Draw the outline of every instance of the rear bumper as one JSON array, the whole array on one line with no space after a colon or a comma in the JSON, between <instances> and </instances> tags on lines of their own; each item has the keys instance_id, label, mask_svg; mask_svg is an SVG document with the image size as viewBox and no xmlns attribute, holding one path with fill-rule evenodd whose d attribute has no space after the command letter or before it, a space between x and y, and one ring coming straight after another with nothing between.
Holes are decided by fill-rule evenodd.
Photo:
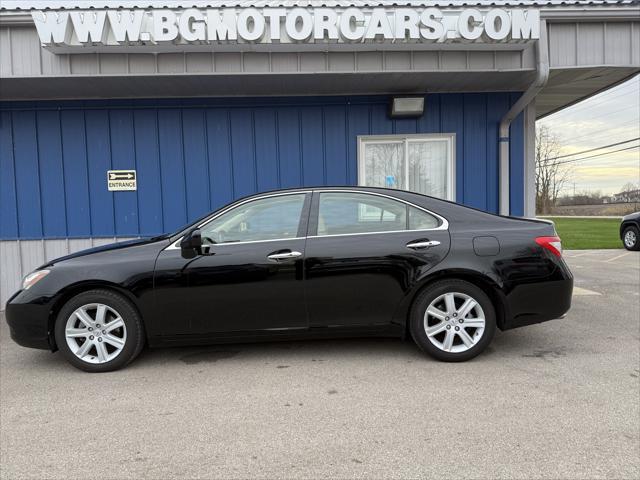
<instances>
[{"instance_id":1,"label":"rear bumper","mask_svg":"<svg viewBox=\"0 0 640 480\"><path fill-rule=\"evenodd\" d=\"M9 327L11 338L18 344L25 347L52 350L53 347L50 341L49 318L50 308L47 302L38 302L33 300L24 304L21 300L21 292L19 292L7 302L5 313L5 317Z\"/></svg>"},{"instance_id":2,"label":"rear bumper","mask_svg":"<svg viewBox=\"0 0 640 480\"><path fill-rule=\"evenodd\" d=\"M566 265L562 265L552 279L543 282L520 284L514 287L507 297L507 309L509 313L501 329L506 330L539 323L564 317L571 307L573 284L573 277Z\"/></svg>"}]
</instances>

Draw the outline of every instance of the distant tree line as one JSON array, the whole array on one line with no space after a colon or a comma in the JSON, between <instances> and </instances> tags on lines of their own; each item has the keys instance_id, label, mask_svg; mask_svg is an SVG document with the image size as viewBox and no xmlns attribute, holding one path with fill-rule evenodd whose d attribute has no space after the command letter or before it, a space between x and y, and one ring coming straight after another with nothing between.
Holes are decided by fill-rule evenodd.
<instances>
[{"instance_id":1,"label":"distant tree line","mask_svg":"<svg viewBox=\"0 0 640 480\"><path fill-rule=\"evenodd\" d=\"M640 202L640 185L628 182L621 188L620 192L612 195L603 195L600 190L590 191L581 191L571 195L566 194L558 198L556 202L556 206L585 205L592 205L618 203L633 203Z\"/></svg>"}]
</instances>

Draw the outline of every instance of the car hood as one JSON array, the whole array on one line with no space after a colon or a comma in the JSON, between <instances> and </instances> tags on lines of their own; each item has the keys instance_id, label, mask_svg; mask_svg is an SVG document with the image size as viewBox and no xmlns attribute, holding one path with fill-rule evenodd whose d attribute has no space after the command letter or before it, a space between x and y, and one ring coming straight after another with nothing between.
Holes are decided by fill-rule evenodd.
<instances>
[{"instance_id":1,"label":"car hood","mask_svg":"<svg viewBox=\"0 0 640 480\"><path fill-rule=\"evenodd\" d=\"M43 265L39 269L45 268L64 261L107 251L120 250L142 245L156 243L165 239L169 236L158 236L156 237L150 237L112 243L87 249L83 250L61 257L54 259Z\"/></svg>"},{"instance_id":2,"label":"car hood","mask_svg":"<svg viewBox=\"0 0 640 480\"><path fill-rule=\"evenodd\" d=\"M631 220L635 220L640 219L640 212L636 212L625 216L621 219L624 221Z\"/></svg>"}]
</instances>

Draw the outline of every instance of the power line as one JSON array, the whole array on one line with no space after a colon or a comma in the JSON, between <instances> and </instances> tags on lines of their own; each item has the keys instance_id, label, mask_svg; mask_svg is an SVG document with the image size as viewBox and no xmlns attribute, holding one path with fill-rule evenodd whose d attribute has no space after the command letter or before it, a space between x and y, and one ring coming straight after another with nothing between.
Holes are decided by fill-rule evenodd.
<instances>
[{"instance_id":1,"label":"power line","mask_svg":"<svg viewBox=\"0 0 640 480\"><path fill-rule=\"evenodd\" d=\"M598 120L604 118L609 117L615 114L619 114L628 110L638 110L640 106L634 105L627 105L627 106L620 108L598 115L588 115L587 120L591 121L594 120ZM587 115L587 113L580 113L578 112L574 115ZM562 121L562 119L558 119L557 121ZM566 122L566 119L563 121Z\"/></svg>"},{"instance_id":2,"label":"power line","mask_svg":"<svg viewBox=\"0 0 640 480\"><path fill-rule=\"evenodd\" d=\"M633 85L637 83L640 83L640 79L636 76L635 76L625 81L614 86L604 92L601 93L601 94L609 92L618 91L623 89L629 86L629 85Z\"/></svg>"},{"instance_id":3,"label":"power line","mask_svg":"<svg viewBox=\"0 0 640 480\"><path fill-rule=\"evenodd\" d=\"M613 109L614 110L609 109L605 106L591 106L583 112L566 112L572 114L572 116L577 117L577 121L582 121L584 116L589 121L597 120L611 116L614 114L621 114L622 112L631 111L631 115L635 111L640 110L640 104L638 105L628 105ZM565 123L576 121L570 119L572 117L562 117L554 120L554 122ZM604 112L596 115L592 115L591 112Z\"/></svg>"},{"instance_id":4,"label":"power line","mask_svg":"<svg viewBox=\"0 0 640 480\"><path fill-rule=\"evenodd\" d=\"M611 133L608 131L594 134L593 133L589 134L580 135L576 137L561 138L561 141L564 143L574 142L588 137L589 139L598 138L604 136L611 136ZM633 120L629 121L610 127L613 129L617 129L625 127L632 124L634 125L638 125L638 120Z\"/></svg>"},{"instance_id":5,"label":"power line","mask_svg":"<svg viewBox=\"0 0 640 480\"><path fill-rule=\"evenodd\" d=\"M576 159L573 159L557 162L557 164L563 164L576 162L603 156L606 156L615 153L628 150L635 149L640 147L640 145L635 145L637 146L633 146L602 153Z\"/></svg>"},{"instance_id":6,"label":"power line","mask_svg":"<svg viewBox=\"0 0 640 480\"><path fill-rule=\"evenodd\" d=\"M640 90L634 88L630 91L619 94L612 97L607 97L595 99L591 102L588 101L591 99L584 99L579 103L572 106L567 107L562 110L557 112L549 117L559 117L563 115L579 113L586 109L597 107L604 104L612 102L613 100L635 94L640 94Z\"/></svg>"},{"instance_id":7,"label":"power line","mask_svg":"<svg viewBox=\"0 0 640 480\"><path fill-rule=\"evenodd\" d=\"M570 154L563 155L554 157L548 160L554 160L569 157L591 152L624 144L636 141L636 140L640 140L640 136L635 138L619 142L590 149Z\"/></svg>"},{"instance_id":8,"label":"power line","mask_svg":"<svg viewBox=\"0 0 640 480\"><path fill-rule=\"evenodd\" d=\"M585 101L591 100L595 102L599 102L602 100L611 100L611 98L623 96L619 94L622 94L627 95L633 92L640 84L640 82L632 82L630 83L626 83L597 94L590 97L584 99L568 108L577 107L581 107L585 106ZM615 97L611 97L612 94Z\"/></svg>"},{"instance_id":9,"label":"power line","mask_svg":"<svg viewBox=\"0 0 640 480\"><path fill-rule=\"evenodd\" d=\"M634 87L640 85L640 81L636 81L636 77L635 77L629 81L623 83L596 94L592 98L599 99L608 96L606 95L616 94L630 87Z\"/></svg>"}]
</instances>

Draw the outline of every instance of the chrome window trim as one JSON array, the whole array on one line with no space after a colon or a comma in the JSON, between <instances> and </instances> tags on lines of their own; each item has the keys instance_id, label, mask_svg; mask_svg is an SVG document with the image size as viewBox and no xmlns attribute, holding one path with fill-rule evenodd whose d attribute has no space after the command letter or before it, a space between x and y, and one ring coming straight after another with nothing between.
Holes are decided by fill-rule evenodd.
<instances>
[{"instance_id":1,"label":"chrome window trim","mask_svg":"<svg viewBox=\"0 0 640 480\"><path fill-rule=\"evenodd\" d=\"M302 191L282 192L250 197L238 203L233 204L221 211L208 218L196 226L195 228L201 228L220 216L237 207L250 202L267 198L290 195L302 195L312 193L312 190L306 190ZM234 245L250 243L270 242L277 241L302 239L306 237L296 237L280 239L273 239L237 242L233 242L216 244L217 246L222 245ZM179 243L183 240L184 235L163 250L173 250L180 249Z\"/></svg>"},{"instance_id":2,"label":"chrome window trim","mask_svg":"<svg viewBox=\"0 0 640 480\"><path fill-rule=\"evenodd\" d=\"M197 225L196 228L200 228L232 209L252 201L267 198L287 195L302 194L306 194L314 192L321 193L355 193L378 196L388 198L408 205L423 211L437 218L441 223L438 227L429 229L403 230L395 230L327 235L309 235L305 237L295 237L274 239L234 242L215 244L215 247L280 241L293 240L301 240L307 238L316 238L346 236L397 233L404 232L419 232L448 230L449 226L449 222L446 218L427 209L411 202L394 196L381 193L355 189L330 189L318 189L270 194L250 198L236 204L232 205ZM185 236L182 236L163 250L180 250L179 244Z\"/></svg>"},{"instance_id":3,"label":"chrome window trim","mask_svg":"<svg viewBox=\"0 0 640 480\"><path fill-rule=\"evenodd\" d=\"M381 234L387 233L410 232L433 231L449 230L449 223L447 219L438 214L404 199L376 192L372 192L363 190L329 189L325 190L321 189L315 189L314 192L323 193L357 193L385 197L408 205L423 211L437 218L441 223L438 227L427 229L418 229L412 230L406 229L402 230L366 232L328 235L310 235L306 238L316 238L338 236L349 236L358 235Z\"/></svg>"},{"instance_id":4,"label":"chrome window trim","mask_svg":"<svg viewBox=\"0 0 640 480\"><path fill-rule=\"evenodd\" d=\"M439 229L420 229L418 230L398 230L380 231L372 232L350 233L343 234L323 235L311 235L305 238L323 238L332 237L353 236L370 235L375 234L379 235L383 234L400 233L422 232L429 231L435 231Z\"/></svg>"}]
</instances>

